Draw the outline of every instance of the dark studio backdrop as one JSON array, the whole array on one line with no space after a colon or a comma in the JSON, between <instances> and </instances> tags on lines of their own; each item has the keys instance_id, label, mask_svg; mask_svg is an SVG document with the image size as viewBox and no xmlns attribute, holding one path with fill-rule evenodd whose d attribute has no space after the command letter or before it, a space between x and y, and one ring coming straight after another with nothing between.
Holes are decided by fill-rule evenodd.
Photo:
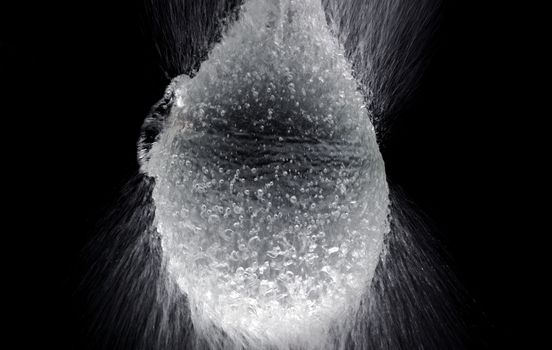
<instances>
[{"instance_id":1,"label":"dark studio backdrop","mask_svg":"<svg viewBox=\"0 0 552 350\"><path fill-rule=\"evenodd\" d=\"M21 261L20 266L28 273L32 265L32 283L17 270L12 282L30 287L21 292L30 303L31 319L25 331L19 338L24 342L54 340L59 348L69 347L82 336L79 305L70 301L80 277L76 273L82 248L95 235L95 223L107 213L125 182L137 171L136 144L142 123L150 108L161 96L168 81L162 70L147 23L142 1L84 1L67 4L16 4L16 8L3 11L2 70L14 111L6 119L6 130L20 131L30 126L39 141L31 154L22 148L27 157L15 157L12 164L22 173L11 174L26 182L40 194L40 229L29 229L23 238L40 262ZM524 167L524 158L512 143L517 134L515 100L509 89L508 64L503 58L502 44L513 37L502 25L504 20L478 2L445 0L438 30L431 49L429 66L409 103L397 115L382 149L390 184L400 186L430 221L434 232L449 253L452 267L474 303L465 318L470 334L492 349L517 348L521 325L519 319L525 305L520 302L520 251L524 250L522 209L515 191L518 169ZM21 224L25 228L38 223L28 217ZM17 145L23 142L12 134L8 139ZM525 327L533 321L524 319Z\"/></svg>"}]
</instances>

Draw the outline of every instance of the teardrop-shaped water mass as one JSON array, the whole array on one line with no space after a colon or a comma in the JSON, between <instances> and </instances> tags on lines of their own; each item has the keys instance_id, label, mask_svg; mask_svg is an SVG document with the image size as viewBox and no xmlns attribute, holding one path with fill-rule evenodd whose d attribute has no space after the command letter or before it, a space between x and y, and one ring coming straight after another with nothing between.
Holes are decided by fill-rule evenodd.
<instances>
[{"instance_id":1,"label":"teardrop-shaped water mass","mask_svg":"<svg viewBox=\"0 0 552 350\"><path fill-rule=\"evenodd\" d=\"M155 129L161 131L153 143L141 150L142 171L155 178L154 192L156 226L162 238L163 254L170 274L188 298L195 328L200 331L219 330L237 346L289 348L292 344L305 348L330 348L328 334L345 330L369 285L382 250L384 235L389 231L388 214L389 198L384 166L365 101L341 47L328 28L321 4L315 0L284 1L250 0L243 5L239 19L228 31L193 78L182 76L174 80L168 92L172 104L162 104L163 118L157 119ZM153 124L150 119L143 132L146 137Z\"/></svg>"}]
</instances>

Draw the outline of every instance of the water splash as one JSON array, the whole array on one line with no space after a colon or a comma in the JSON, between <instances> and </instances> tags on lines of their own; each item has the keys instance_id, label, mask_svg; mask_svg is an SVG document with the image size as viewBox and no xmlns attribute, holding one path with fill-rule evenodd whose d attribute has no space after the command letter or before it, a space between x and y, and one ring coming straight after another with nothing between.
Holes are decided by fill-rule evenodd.
<instances>
[{"instance_id":1,"label":"water splash","mask_svg":"<svg viewBox=\"0 0 552 350\"><path fill-rule=\"evenodd\" d=\"M368 111L343 50L327 26L323 9L319 1L247 1L239 18L192 79L182 75L171 86L175 103L156 142L141 153L143 170L157 180L153 194L156 206L156 224L162 238L163 253L169 273L188 297L195 327L211 337L220 328L238 346L261 346L323 348L329 346L327 338L330 333L346 335L350 320L370 282L381 252L384 234L388 231L388 193L383 162Z\"/></svg>"},{"instance_id":2,"label":"water splash","mask_svg":"<svg viewBox=\"0 0 552 350\"><path fill-rule=\"evenodd\" d=\"M381 133L390 113L406 98L421 70L427 31L433 18L435 1L373 0L323 1L325 14L317 1L282 1L250 0L235 13L223 2L200 1L189 6L187 1L169 0L153 6L166 50L160 49L168 71L179 73L146 121L138 150L143 172L129 182L96 241L90 246L90 269L81 292L92 318L92 335L81 348L142 349L408 349L413 348L464 349L457 336L458 328L450 297L454 287L424 227L396 191L389 192L372 122ZM230 12L235 20L221 39L211 17Z\"/></svg>"}]
</instances>

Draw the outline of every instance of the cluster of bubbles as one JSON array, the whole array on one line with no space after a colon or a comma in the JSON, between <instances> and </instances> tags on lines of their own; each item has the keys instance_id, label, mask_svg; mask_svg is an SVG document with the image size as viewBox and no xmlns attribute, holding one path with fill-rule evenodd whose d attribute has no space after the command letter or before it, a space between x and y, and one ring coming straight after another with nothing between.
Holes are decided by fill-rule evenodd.
<instances>
[{"instance_id":1,"label":"cluster of bubbles","mask_svg":"<svg viewBox=\"0 0 552 350\"><path fill-rule=\"evenodd\" d=\"M217 327L230 337L260 339L263 343L274 344L282 337L291 341L314 334L320 338L355 310L368 287L381 253L384 235L388 232L388 190L383 163L365 101L340 45L328 30L322 7L317 0L250 0L244 4L239 17L193 78L179 76L171 86L173 102L163 130L143 160L142 168L157 181L153 193L156 209L156 223L169 273L188 297L195 327Z\"/></svg>"}]
</instances>

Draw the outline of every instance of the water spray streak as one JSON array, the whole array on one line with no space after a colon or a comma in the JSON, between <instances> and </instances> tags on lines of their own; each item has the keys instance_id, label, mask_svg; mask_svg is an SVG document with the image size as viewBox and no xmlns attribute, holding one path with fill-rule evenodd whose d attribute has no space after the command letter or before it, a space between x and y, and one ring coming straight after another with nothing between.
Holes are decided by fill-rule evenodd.
<instances>
[{"instance_id":1,"label":"water spray streak","mask_svg":"<svg viewBox=\"0 0 552 350\"><path fill-rule=\"evenodd\" d=\"M447 289L429 253L412 240L411 220L400 201L390 195L374 126L405 94L415 78L403 72L420 70L419 53L404 58L391 50L401 46L400 35L388 31L395 23L401 35L414 22L424 27L427 16L416 22L415 11L429 8L426 1L414 9L394 0L362 4L313 0L246 0L238 15L197 71L176 77L145 123L139 147L142 174L128 186L133 193L123 197L122 210L107 221L116 224L102 236L111 248L90 253L106 258L92 269L88 281L103 280L106 287L95 296L100 304L96 330L106 342L101 345L116 348L303 349L382 349L409 348L408 344L454 348L458 345L442 318L452 315L436 302ZM355 5L368 20L363 23L350 7ZM403 26L400 18L414 21ZM371 32L364 40L358 33ZM419 35L406 42L416 43Z\"/></svg>"}]
</instances>

